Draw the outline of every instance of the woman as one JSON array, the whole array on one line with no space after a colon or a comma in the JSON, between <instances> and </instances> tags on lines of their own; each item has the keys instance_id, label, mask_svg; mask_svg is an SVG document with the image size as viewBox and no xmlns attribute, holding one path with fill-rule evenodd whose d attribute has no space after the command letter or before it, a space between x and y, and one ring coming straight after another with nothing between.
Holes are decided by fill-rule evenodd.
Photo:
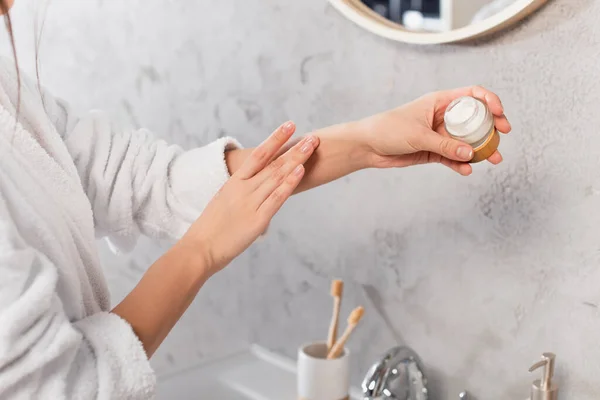
<instances>
[{"instance_id":1,"label":"woman","mask_svg":"<svg viewBox=\"0 0 600 400\"><path fill-rule=\"evenodd\" d=\"M496 117L496 127L503 132L511 131L498 96L482 88L474 87L430 94L399 108L361 120L317 130L294 144L289 141L296 127L290 122L284 124L256 149L241 149L233 139L225 138L188 152L153 139L145 129L135 132L120 130L98 111L77 118L65 103L42 91L41 97L35 82L19 78L11 61L0 62L0 398L105 398L149 398L154 394L155 379L148 361L203 285L265 231L271 219L291 194L317 186L364 168L386 168L438 162L465 176L471 173L472 148L447 137L442 127L443 111L454 98L467 94L485 100ZM118 247L131 248L140 234L178 240L170 250L149 268L137 286L121 303L111 309L106 284L95 247L95 235L108 236ZM502 160L498 152L489 159L496 164ZM0 0L6 12L13 1Z\"/></svg>"}]
</instances>

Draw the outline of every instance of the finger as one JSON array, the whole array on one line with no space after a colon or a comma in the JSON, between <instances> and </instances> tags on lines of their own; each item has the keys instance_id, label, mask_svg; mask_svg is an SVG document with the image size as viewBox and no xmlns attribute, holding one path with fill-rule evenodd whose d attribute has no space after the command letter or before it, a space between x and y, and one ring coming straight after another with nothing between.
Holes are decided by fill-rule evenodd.
<instances>
[{"instance_id":1,"label":"finger","mask_svg":"<svg viewBox=\"0 0 600 400\"><path fill-rule=\"evenodd\" d=\"M471 175L472 171L472 167L470 164L452 160L441 156L440 163L445 166L446 166L456 172L463 176L467 176Z\"/></svg>"},{"instance_id":2,"label":"finger","mask_svg":"<svg viewBox=\"0 0 600 400\"><path fill-rule=\"evenodd\" d=\"M447 158L453 160L465 162L470 161L473 157L473 151L472 147L460 141L450 138L445 135L441 135L433 131L426 131L425 133L417 136L418 139L414 145L418 150L431 152Z\"/></svg>"},{"instance_id":3,"label":"finger","mask_svg":"<svg viewBox=\"0 0 600 400\"><path fill-rule=\"evenodd\" d=\"M261 204L287 177L297 166L305 163L311 156L316 148L318 147L319 141L317 137L310 135L304 138L285 153L270 164L262 171L256 175L256 179L259 183L255 192L258 198Z\"/></svg>"},{"instance_id":4,"label":"finger","mask_svg":"<svg viewBox=\"0 0 600 400\"><path fill-rule=\"evenodd\" d=\"M473 97L477 98L485 102L488 107L490 111L494 116L494 125L500 132L505 133L509 133L512 128L510 123L504 113L504 108L499 97L494 93L484 88L476 85L473 89Z\"/></svg>"},{"instance_id":5,"label":"finger","mask_svg":"<svg viewBox=\"0 0 600 400\"><path fill-rule=\"evenodd\" d=\"M488 158L488 160L489 162L495 165L500 164L503 160L503 158L500 152L496 151Z\"/></svg>"},{"instance_id":6,"label":"finger","mask_svg":"<svg viewBox=\"0 0 600 400\"><path fill-rule=\"evenodd\" d=\"M494 93L488 90L481 86L473 86L471 89L473 95L471 96L483 101L488 107L494 116L500 116L504 115L504 108L499 97Z\"/></svg>"},{"instance_id":7,"label":"finger","mask_svg":"<svg viewBox=\"0 0 600 400\"><path fill-rule=\"evenodd\" d=\"M507 116L501 115L503 116L498 116L494 117L494 124L497 130L501 133L505 134L509 133L512 129L512 126L506 117Z\"/></svg>"},{"instance_id":8,"label":"finger","mask_svg":"<svg viewBox=\"0 0 600 400\"><path fill-rule=\"evenodd\" d=\"M282 125L278 128L262 143L254 149L236 173L235 175L243 179L249 179L265 168L265 167L281 147L288 141L295 131L295 124L291 121Z\"/></svg>"},{"instance_id":9,"label":"finger","mask_svg":"<svg viewBox=\"0 0 600 400\"><path fill-rule=\"evenodd\" d=\"M498 131L505 134L509 133L512 129L511 125L504 113L504 108L500 99L496 94L480 86L476 86L472 87L472 96L485 102L488 108L494 116L494 125ZM500 160L498 163L503 159L500 156Z\"/></svg>"},{"instance_id":10,"label":"finger","mask_svg":"<svg viewBox=\"0 0 600 400\"><path fill-rule=\"evenodd\" d=\"M301 164L295 168L291 174L289 174L282 184L273 191L265 200L261 205L258 210L259 215L269 221L279 210L284 203L292 194L300 182L304 174L304 166Z\"/></svg>"}]
</instances>

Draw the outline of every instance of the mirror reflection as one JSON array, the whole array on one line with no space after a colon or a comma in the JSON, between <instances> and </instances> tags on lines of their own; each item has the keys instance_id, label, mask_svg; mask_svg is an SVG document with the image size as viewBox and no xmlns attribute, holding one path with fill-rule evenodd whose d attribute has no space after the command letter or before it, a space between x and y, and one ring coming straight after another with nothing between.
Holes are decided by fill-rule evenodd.
<instances>
[{"instance_id":1,"label":"mirror reflection","mask_svg":"<svg viewBox=\"0 0 600 400\"><path fill-rule=\"evenodd\" d=\"M485 19L503 10L519 0L361 0L363 4L384 18L401 25L408 30L415 31L443 32L465 27L472 24Z\"/></svg>"}]
</instances>

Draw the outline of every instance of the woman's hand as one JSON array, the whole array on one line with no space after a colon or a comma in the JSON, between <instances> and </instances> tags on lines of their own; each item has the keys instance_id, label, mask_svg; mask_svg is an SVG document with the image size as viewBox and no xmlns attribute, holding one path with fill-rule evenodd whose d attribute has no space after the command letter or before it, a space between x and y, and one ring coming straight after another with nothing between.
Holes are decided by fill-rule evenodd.
<instances>
[{"instance_id":1,"label":"woman's hand","mask_svg":"<svg viewBox=\"0 0 600 400\"><path fill-rule=\"evenodd\" d=\"M288 122L277 129L265 142L255 148L211 201L181 241L181 244L194 247L205 257L211 275L223 268L248 247L265 231L271 219L293 192L302 179L305 170L303 165L311 156L319 144L319 138L311 135L305 137L279 157L275 156L295 132L295 124Z\"/></svg>"},{"instance_id":2,"label":"woman's hand","mask_svg":"<svg viewBox=\"0 0 600 400\"><path fill-rule=\"evenodd\" d=\"M450 138L444 127L444 113L449 104L455 99L462 96L472 96L485 102L494 116L495 124L498 131L504 133L510 132L511 126L504 114L502 103L497 95L479 86L431 93L401 107L365 119L359 122L366 134L366 141L369 152L370 166L377 168L404 167L412 165L436 162L444 164L462 175L469 175L473 170L468 162L473 156L473 149L467 144ZM494 164L499 164L502 160L500 152L496 152L487 160Z\"/></svg>"},{"instance_id":3,"label":"woman's hand","mask_svg":"<svg viewBox=\"0 0 600 400\"><path fill-rule=\"evenodd\" d=\"M222 268L243 251L261 234L265 231L271 219L295 189L304 175L304 163L311 157L320 140L314 136L307 136L283 154L277 157L278 151L290 138L295 130L294 124L290 122L281 126L263 143L250 154L207 206L201 215L180 241L152 265L129 295L113 309L113 313L128 321L142 343L148 357L152 355L187 308L207 279Z\"/></svg>"}]
</instances>

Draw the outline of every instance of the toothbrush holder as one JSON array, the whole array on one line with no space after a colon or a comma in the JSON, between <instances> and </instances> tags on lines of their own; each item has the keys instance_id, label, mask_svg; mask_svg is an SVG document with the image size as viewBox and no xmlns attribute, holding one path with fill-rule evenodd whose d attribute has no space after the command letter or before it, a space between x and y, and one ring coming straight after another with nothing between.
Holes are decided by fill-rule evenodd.
<instances>
[{"instance_id":1,"label":"toothbrush holder","mask_svg":"<svg viewBox=\"0 0 600 400\"><path fill-rule=\"evenodd\" d=\"M297 377L297 391L299 400L349 400L349 367L350 353L346 347L339 358L327 360L327 344L324 342L316 342L301 347L298 352Z\"/></svg>"}]
</instances>

